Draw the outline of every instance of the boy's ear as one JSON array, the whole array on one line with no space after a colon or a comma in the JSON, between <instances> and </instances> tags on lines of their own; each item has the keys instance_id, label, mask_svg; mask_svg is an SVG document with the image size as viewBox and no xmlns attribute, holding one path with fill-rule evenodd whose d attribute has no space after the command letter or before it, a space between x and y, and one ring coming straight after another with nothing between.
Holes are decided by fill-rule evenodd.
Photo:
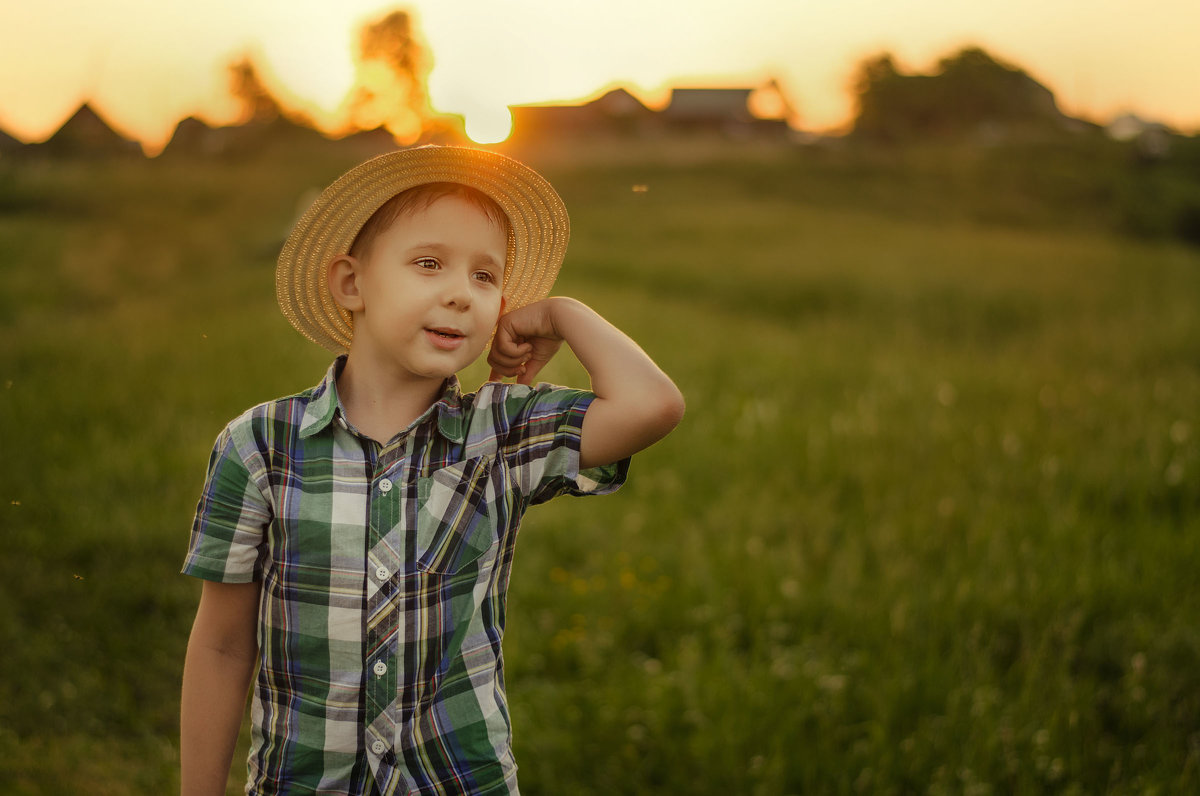
<instances>
[{"instance_id":1,"label":"boy's ear","mask_svg":"<svg viewBox=\"0 0 1200 796\"><path fill-rule=\"evenodd\" d=\"M329 290L337 304L351 312L358 312L363 310L363 298L359 288L358 279L361 263L355 258L348 255L339 255L330 262L328 268L327 279Z\"/></svg>"}]
</instances>

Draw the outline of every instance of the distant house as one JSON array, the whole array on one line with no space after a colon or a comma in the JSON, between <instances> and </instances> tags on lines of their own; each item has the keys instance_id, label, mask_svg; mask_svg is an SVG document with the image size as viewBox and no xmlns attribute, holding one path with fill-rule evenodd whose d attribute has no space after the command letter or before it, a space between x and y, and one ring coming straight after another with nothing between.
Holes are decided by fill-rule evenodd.
<instances>
[{"instance_id":1,"label":"distant house","mask_svg":"<svg viewBox=\"0 0 1200 796\"><path fill-rule=\"evenodd\" d=\"M790 132L786 118L760 118L753 110L753 97L762 92L774 92L774 107L782 109L781 116L790 115L791 110L777 84L773 81L761 88L679 88L673 90L669 104L659 112L651 110L625 89L615 89L592 101L581 105L512 106L513 130L510 142L518 145L548 140L605 137L660 137L678 135L713 134L728 138L786 138Z\"/></svg>"},{"instance_id":2,"label":"distant house","mask_svg":"<svg viewBox=\"0 0 1200 796\"><path fill-rule=\"evenodd\" d=\"M718 129L731 125L746 124L753 119L748 106L752 88L678 88L673 90L670 101L663 113L664 120L673 125L683 127L704 127Z\"/></svg>"},{"instance_id":3,"label":"distant house","mask_svg":"<svg viewBox=\"0 0 1200 796\"><path fill-rule=\"evenodd\" d=\"M334 139L329 143L335 147L347 151L364 160L397 149L400 145L394 135L382 126L369 130L354 132L343 137ZM440 141L436 143L450 143L450 140ZM435 143L431 140L423 143Z\"/></svg>"},{"instance_id":4,"label":"distant house","mask_svg":"<svg viewBox=\"0 0 1200 796\"><path fill-rule=\"evenodd\" d=\"M194 117L188 117L178 123L171 139L162 152L163 158L224 156L233 157L255 155L269 148L290 147L304 147L319 143L327 143L328 139L302 119L294 120L281 116L270 118L254 119L241 124L213 127Z\"/></svg>"},{"instance_id":5,"label":"distant house","mask_svg":"<svg viewBox=\"0 0 1200 796\"><path fill-rule=\"evenodd\" d=\"M35 152L59 156L84 157L100 157L142 155L142 150L138 143L119 134L88 104L84 103L47 141L33 146Z\"/></svg>"},{"instance_id":6,"label":"distant house","mask_svg":"<svg viewBox=\"0 0 1200 796\"><path fill-rule=\"evenodd\" d=\"M672 132L713 133L732 138L749 139L785 138L789 135L787 116L792 114L790 106L776 82L771 80L766 86L755 88L677 88L672 91L671 100L661 114L664 126ZM763 118L755 113L753 107L755 96L762 94L771 94L769 102L777 107L779 118Z\"/></svg>"},{"instance_id":7,"label":"distant house","mask_svg":"<svg viewBox=\"0 0 1200 796\"><path fill-rule=\"evenodd\" d=\"M180 155L204 155L208 156L225 154L229 146L230 133L227 128L215 128L195 117L188 117L177 123L171 138L161 154L164 157L172 157Z\"/></svg>"},{"instance_id":8,"label":"distant house","mask_svg":"<svg viewBox=\"0 0 1200 796\"><path fill-rule=\"evenodd\" d=\"M637 98L624 88L617 88L606 93L589 104L594 111L621 126L631 122L640 122L650 117L654 114Z\"/></svg>"},{"instance_id":9,"label":"distant house","mask_svg":"<svg viewBox=\"0 0 1200 796\"><path fill-rule=\"evenodd\" d=\"M512 117L512 133L509 140L517 144L555 138L604 137L635 135L646 131L655 114L625 89L617 88L596 99L583 105L512 106L510 110Z\"/></svg>"},{"instance_id":10,"label":"distant house","mask_svg":"<svg viewBox=\"0 0 1200 796\"><path fill-rule=\"evenodd\" d=\"M1133 143L1139 154L1148 159L1158 159L1170 154L1172 130L1166 125L1158 122L1148 121L1132 113L1127 113L1118 117L1107 125L1106 132L1114 140Z\"/></svg>"},{"instance_id":11,"label":"distant house","mask_svg":"<svg viewBox=\"0 0 1200 796\"><path fill-rule=\"evenodd\" d=\"M394 150L400 145L394 135L383 127L337 135L326 135L315 129L302 118L292 119L278 115L272 118L253 120L241 124L213 127L194 117L189 117L179 122L170 141L162 152L162 157L236 157L259 154L269 148L288 147L302 148L315 144L331 150L336 149L363 160ZM419 143L463 144L462 117L443 115L429 118Z\"/></svg>"}]
</instances>

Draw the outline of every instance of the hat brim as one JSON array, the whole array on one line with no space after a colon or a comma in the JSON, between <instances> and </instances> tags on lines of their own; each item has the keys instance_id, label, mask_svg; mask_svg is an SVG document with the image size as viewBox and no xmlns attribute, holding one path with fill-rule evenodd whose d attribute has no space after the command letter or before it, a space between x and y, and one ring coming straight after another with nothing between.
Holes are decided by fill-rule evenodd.
<instances>
[{"instance_id":1,"label":"hat brim","mask_svg":"<svg viewBox=\"0 0 1200 796\"><path fill-rule=\"evenodd\" d=\"M553 187L535 171L511 158L484 150L445 146L424 146L380 155L353 168L325 189L294 225L279 255L276 271L277 299L286 318L306 338L338 354L348 350L353 336L352 316L336 303L327 285L327 268L336 256L347 254L358 233L371 215L396 194L417 186L437 182L454 182L475 188L496 202L507 216L510 228L504 278L506 309L511 311L546 297L557 276L566 252L570 228L566 207Z\"/></svg>"}]
</instances>

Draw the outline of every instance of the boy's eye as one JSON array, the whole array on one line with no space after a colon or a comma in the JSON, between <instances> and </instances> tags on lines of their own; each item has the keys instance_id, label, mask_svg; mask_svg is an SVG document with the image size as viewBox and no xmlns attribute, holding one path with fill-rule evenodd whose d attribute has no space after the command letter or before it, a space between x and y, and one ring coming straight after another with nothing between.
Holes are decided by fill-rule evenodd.
<instances>
[{"instance_id":1,"label":"boy's eye","mask_svg":"<svg viewBox=\"0 0 1200 796\"><path fill-rule=\"evenodd\" d=\"M439 262L433 258L421 258L414 262L420 269L434 270L440 267Z\"/></svg>"},{"instance_id":2,"label":"boy's eye","mask_svg":"<svg viewBox=\"0 0 1200 796\"><path fill-rule=\"evenodd\" d=\"M495 283L496 279L495 275L488 271L480 271L475 273L475 278L480 281L488 283Z\"/></svg>"}]
</instances>

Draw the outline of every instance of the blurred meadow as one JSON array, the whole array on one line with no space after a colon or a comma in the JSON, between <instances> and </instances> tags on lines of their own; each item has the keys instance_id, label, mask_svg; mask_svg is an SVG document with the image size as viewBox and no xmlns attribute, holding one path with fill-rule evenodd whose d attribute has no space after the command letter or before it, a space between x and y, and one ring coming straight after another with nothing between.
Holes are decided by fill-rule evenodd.
<instances>
[{"instance_id":1,"label":"blurred meadow","mask_svg":"<svg viewBox=\"0 0 1200 796\"><path fill-rule=\"evenodd\" d=\"M573 239L556 292L580 297L630 333L674 376L689 400L685 422L671 437L635 459L629 486L610 498L556 501L529 514L523 527L508 606L507 681L522 788L527 794L1056 793L1184 793L1200 787L1200 311L1200 247L1154 231L1161 176L1137 171L1127 150L1104 141L1088 147L930 148L624 146L597 152L524 153L560 190L573 214ZM177 789L179 678L200 584L178 574L210 446L223 424L246 406L316 384L330 357L291 330L274 303L273 260L302 199L359 160L341 149L281 146L256 158L0 160L0 528L0 793L161 794ZM565 354L545 378L579 384L581 369ZM245 737L229 788L240 793ZM477 365L463 380L471 388L485 375Z\"/></svg>"}]
</instances>

